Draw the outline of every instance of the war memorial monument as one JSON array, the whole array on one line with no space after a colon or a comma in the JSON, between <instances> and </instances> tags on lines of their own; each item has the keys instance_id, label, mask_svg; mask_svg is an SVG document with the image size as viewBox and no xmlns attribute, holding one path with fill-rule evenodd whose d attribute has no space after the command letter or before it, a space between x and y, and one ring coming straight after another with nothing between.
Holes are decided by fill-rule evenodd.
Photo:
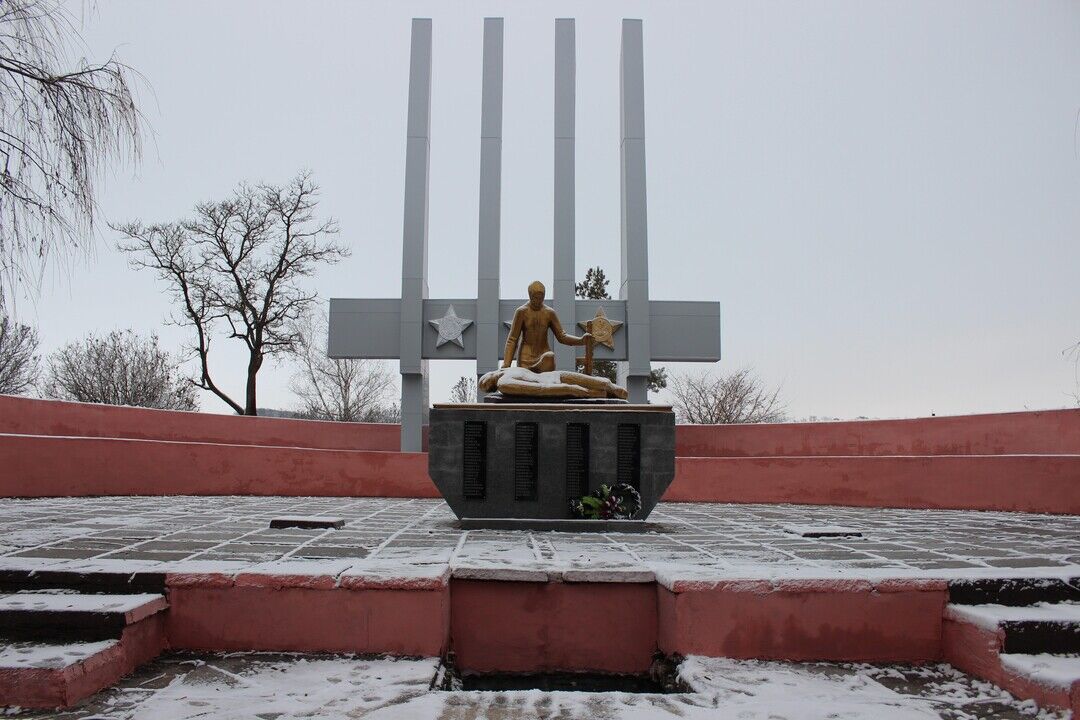
<instances>
[{"instance_id":1,"label":"war memorial monument","mask_svg":"<svg viewBox=\"0 0 1080 720\"><path fill-rule=\"evenodd\" d=\"M334 358L397 359L401 376L401 425L197 413L0 395L0 706L5 717L213 718L728 718L1065 718L1080 712L1080 408L878 420L676 425L670 407L647 401L647 381L652 361L715 362L721 357L719 303L654 300L649 292L642 22L622 20L620 70L621 256L618 299L575 299L575 21L555 20L553 267L550 279L539 269L526 287L500 287L503 20L489 17L483 27L478 276L475 298L428 297L428 179L433 23L411 21L401 297L331 300L328 352ZM476 360L477 402L429 406L427 364L438 359ZM596 360L618 362L618 382L590 374Z\"/></svg>"},{"instance_id":2,"label":"war memorial monument","mask_svg":"<svg viewBox=\"0 0 1080 720\"><path fill-rule=\"evenodd\" d=\"M716 362L720 357L720 308L717 302L654 301L649 294L642 22L623 20L620 63L621 267L619 300L575 299L575 20L556 20L554 126L554 255L551 306L545 305L546 288L539 280L530 284L528 301L502 298L500 283L500 219L503 73L503 20L489 17L484 24L477 296L474 300L428 298L428 180L432 53L430 20L413 20L409 79L401 299L331 299L328 352L334 358L398 358L401 372L401 451L421 451L424 425L430 425L429 464L431 477L458 517L470 527L477 518L569 520L573 502L602 487L631 486L641 497L636 522L645 519L674 477L674 416L669 407L647 404L646 389L652 360ZM427 363L433 359L476 359L481 405L428 405ZM593 358L619 361L619 384L591 375ZM584 373L576 372L576 348L584 346ZM581 336L566 333L563 326L585 330Z\"/></svg>"}]
</instances>

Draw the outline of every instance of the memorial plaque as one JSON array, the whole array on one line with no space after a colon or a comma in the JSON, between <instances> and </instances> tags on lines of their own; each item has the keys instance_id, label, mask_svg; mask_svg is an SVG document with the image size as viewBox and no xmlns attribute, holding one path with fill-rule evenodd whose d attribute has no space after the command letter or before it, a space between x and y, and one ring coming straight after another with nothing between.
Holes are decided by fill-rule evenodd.
<instances>
[{"instance_id":1,"label":"memorial plaque","mask_svg":"<svg viewBox=\"0 0 1080 720\"><path fill-rule=\"evenodd\" d=\"M669 407L652 405L508 404L438 404L432 409L429 442L429 474L458 518L486 518L571 520L570 502L604 485L628 482L640 491L642 508L634 520L644 521L674 478L675 418Z\"/></svg>"}]
</instances>

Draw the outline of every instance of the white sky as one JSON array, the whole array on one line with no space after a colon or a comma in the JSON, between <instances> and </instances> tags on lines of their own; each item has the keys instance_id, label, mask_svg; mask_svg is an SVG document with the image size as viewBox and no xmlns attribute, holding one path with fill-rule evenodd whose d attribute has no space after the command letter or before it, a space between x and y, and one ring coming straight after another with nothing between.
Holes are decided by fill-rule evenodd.
<instances>
[{"instance_id":1,"label":"white sky","mask_svg":"<svg viewBox=\"0 0 1080 720\"><path fill-rule=\"evenodd\" d=\"M551 280L553 18L577 17L577 274L598 263L617 277L619 264L618 47L621 17L644 18L651 295L655 299L718 300L724 307L724 371L751 365L765 381L781 384L792 416L882 417L1059 407L1070 404L1074 370L1061 351L1080 337L1080 158L1076 123L1080 102L1080 4L1069 2L443 2L101 1L83 29L90 55L101 58L114 51L149 80L141 102L155 134L142 165L108 180L100 197L106 219L164 221L182 218L196 201L221 198L240 180L282 182L309 167L322 187L321 211L337 218L354 257L319 274L314 283L323 296L392 297L399 295L409 18L423 15L435 21L430 209L431 297L475 296L482 17L506 17L502 283L504 297L521 297L529 280ZM161 325L170 307L152 274L129 270L106 230L93 259L49 276L37 303L20 302L19 314L39 325L47 351L92 330L157 329L168 349L180 347L182 331ZM261 372L259 406L291 408L287 365ZM432 400L444 399L457 376L472 373L472 362L432 362ZM240 396L244 359L238 351L216 358L218 382ZM226 405L206 394L203 409L223 413Z\"/></svg>"}]
</instances>

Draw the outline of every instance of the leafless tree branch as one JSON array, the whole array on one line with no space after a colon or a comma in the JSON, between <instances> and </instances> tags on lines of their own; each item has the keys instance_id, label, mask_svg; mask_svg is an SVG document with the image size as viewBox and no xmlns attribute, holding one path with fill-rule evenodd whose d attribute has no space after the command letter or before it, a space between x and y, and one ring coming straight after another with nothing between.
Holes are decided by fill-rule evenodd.
<instances>
[{"instance_id":1,"label":"leafless tree branch","mask_svg":"<svg viewBox=\"0 0 1080 720\"><path fill-rule=\"evenodd\" d=\"M178 361L159 347L156 334L145 338L129 331L114 331L102 337L91 335L81 341L70 343L50 356L44 392L48 397L75 401L193 411L198 407L194 387L180 374Z\"/></svg>"},{"instance_id":2,"label":"leafless tree branch","mask_svg":"<svg viewBox=\"0 0 1080 720\"><path fill-rule=\"evenodd\" d=\"M328 321L324 312L310 311L293 324L293 331L297 339L291 351L299 366L292 379L291 387L301 401L300 413L313 419L353 422L385 422L388 413L393 415L391 399L396 386L394 376L385 365L377 361L357 359L333 359L328 356L326 342Z\"/></svg>"},{"instance_id":3,"label":"leafless tree branch","mask_svg":"<svg viewBox=\"0 0 1080 720\"><path fill-rule=\"evenodd\" d=\"M334 219L315 219L318 190L309 172L302 172L285 186L242 184L226 201L197 203L192 218L174 223L147 226L137 221L112 227L124 236L118 247L129 255L132 266L151 269L167 284L181 311L173 321L192 328L196 337L190 351L199 359L200 374L191 382L217 396L237 413L253 415L257 412L257 375L268 355L291 353L302 339L296 327L318 296L301 286L299 280L312 275L319 265L336 263L350 254L346 248L332 239L339 229ZM243 403L224 391L212 378L209 364L210 340L220 326L226 337L244 343L248 356Z\"/></svg>"},{"instance_id":4,"label":"leafless tree branch","mask_svg":"<svg viewBox=\"0 0 1080 720\"><path fill-rule=\"evenodd\" d=\"M673 398L672 404L679 422L695 424L721 424L779 422L785 418L785 407L779 398L780 388L767 389L750 369L741 369L728 375L718 376L709 374L689 375L674 375L668 384Z\"/></svg>"},{"instance_id":5,"label":"leafless tree branch","mask_svg":"<svg viewBox=\"0 0 1080 720\"><path fill-rule=\"evenodd\" d=\"M31 326L17 323L12 319L5 315L0 318L0 394L24 394L32 390L36 385L40 371L40 358L37 354L39 339L37 333Z\"/></svg>"},{"instance_id":6,"label":"leafless tree branch","mask_svg":"<svg viewBox=\"0 0 1080 720\"><path fill-rule=\"evenodd\" d=\"M48 259L59 251L87 249L93 236L96 213L96 183L105 168L114 161L135 161L141 156L143 119L133 99L136 72L113 57L101 64L72 56L81 39L62 0L3 0L0 4L0 306L13 298L18 284L37 285Z\"/></svg>"}]
</instances>

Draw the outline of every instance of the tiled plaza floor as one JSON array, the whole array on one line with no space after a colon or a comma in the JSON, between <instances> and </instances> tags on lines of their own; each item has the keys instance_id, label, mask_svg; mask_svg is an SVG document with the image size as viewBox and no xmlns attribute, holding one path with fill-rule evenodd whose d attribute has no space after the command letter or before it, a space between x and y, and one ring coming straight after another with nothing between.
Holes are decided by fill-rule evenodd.
<instances>
[{"instance_id":1,"label":"tiled plaza floor","mask_svg":"<svg viewBox=\"0 0 1080 720\"><path fill-rule=\"evenodd\" d=\"M0 499L0 569L41 567L229 571L286 564L296 572L336 572L382 566L448 566L457 575L485 572L557 574L568 571L610 570L708 578L785 576L848 577L936 577L1080 575L1080 516L937 510L913 510L781 505L660 504L649 519L655 531L640 534L461 531L448 507L439 500L365 498L239 497L182 497ZM283 515L330 516L346 520L341 530L269 529L270 519ZM858 532L861 536L803 537L814 531Z\"/></svg>"}]
</instances>

